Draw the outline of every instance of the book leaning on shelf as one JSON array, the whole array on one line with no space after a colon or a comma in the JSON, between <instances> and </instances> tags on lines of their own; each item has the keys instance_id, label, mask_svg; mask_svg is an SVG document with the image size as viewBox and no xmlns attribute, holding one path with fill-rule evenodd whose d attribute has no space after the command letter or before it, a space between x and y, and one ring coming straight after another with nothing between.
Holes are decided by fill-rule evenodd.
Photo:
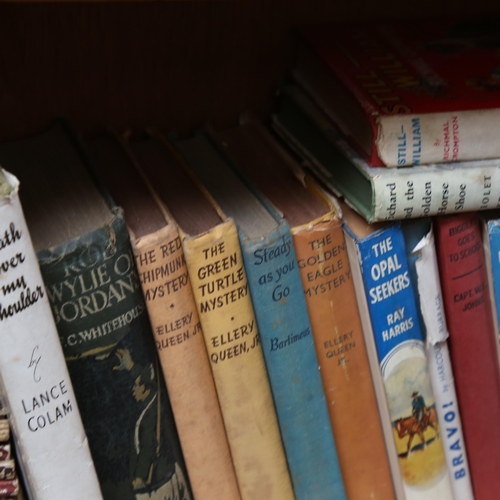
<instances>
[{"instance_id":1,"label":"book leaning on shelf","mask_svg":"<svg viewBox=\"0 0 500 500\"><path fill-rule=\"evenodd\" d=\"M321 112L311 99L296 87L288 86L283 89L272 125L277 132L297 154L307 160L307 165L328 187L341 196L369 222L414 218L496 208L500 194L500 159L457 162L445 164L421 165L408 168L398 168L392 169L371 167L340 135L337 129Z\"/></svg>"},{"instance_id":2,"label":"book leaning on shelf","mask_svg":"<svg viewBox=\"0 0 500 500\"><path fill-rule=\"evenodd\" d=\"M477 212L435 218L436 243L440 277L444 301L444 308L450 336L450 351L468 458L475 500L492 500L497 498L500 487L500 478L496 465L500 460L500 429L491 423L500 420L500 371L498 361L498 341L493 322L485 260L483 251L479 218Z\"/></svg>"},{"instance_id":3,"label":"book leaning on shelf","mask_svg":"<svg viewBox=\"0 0 500 500\"><path fill-rule=\"evenodd\" d=\"M294 497L261 347L259 334L252 305L236 227L232 219L224 217L212 198L187 172L182 160L172 147L158 133L153 133L151 138L130 142L130 148L147 178L178 227L197 309L216 387L242 500L261 498L272 500L290 500Z\"/></svg>"},{"instance_id":4,"label":"book leaning on shelf","mask_svg":"<svg viewBox=\"0 0 500 500\"><path fill-rule=\"evenodd\" d=\"M402 226L411 278L415 296L420 324L424 335L431 382L436 402L436 410L440 427L452 487L454 500L473 500L474 498L463 433L460 412L447 340L448 335L439 275L434 237L430 218L426 218L413 221L407 221Z\"/></svg>"},{"instance_id":5,"label":"book leaning on shelf","mask_svg":"<svg viewBox=\"0 0 500 500\"><path fill-rule=\"evenodd\" d=\"M225 153L208 133L200 133L190 138L173 142L190 168L213 197L225 216L233 218L237 225L243 258L269 378L288 464L297 500L325 499L329 497L344 499L345 493L319 372L312 334L290 229L287 222L246 184L234 169Z\"/></svg>"},{"instance_id":6,"label":"book leaning on shelf","mask_svg":"<svg viewBox=\"0 0 500 500\"><path fill-rule=\"evenodd\" d=\"M33 500L102 498L97 478L70 378L51 311L49 302L19 198L19 181L12 175L0 169L0 248L2 267L2 285L0 289L0 375L1 391L17 446L18 458L21 462L28 492ZM15 494L14 484L1 483L12 480L3 478L0 482L0 495ZM7 454L5 447L2 453Z\"/></svg>"},{"instance_id":7,"label":"book leaning on shelf","mask_svg":"<svg viewBox=\"0 0 500 500\"><path fill-rule=\"evenodd\" d=\"M179 233L175 225L169 218L159 199L142 175L132 154L125 143L111 132L85 142L85 146L101 178L115 201L123 208L142 287L152 326L161 363L194 496L198 500L239 500L240 496L223 420L189 278ZM150 140L135 144L135 150L141 149L141 162L154 162L156 150Z\"/></svg>"},{"instance_id":8,"label":"book leaning on shelf","mask_svg":"<svg viewBox=\"0 0 500 500\"><path fill-rule=\"evenodd\" d=\"M343 208L345 233L351 268L356 275L355 283L360 309L365 307L370 316L380 367L384 382L393 430L393 438L397 447L406 500L453 500L453 495L437 416L435 400L430 379L429 370L406 254L404 238L399 223L371 226L344 204Z\"/></svg>"},{"instance_id":9,"label":"book leaning on shelf","mask_svg":"<svg viewBox=\"0 0 500 500\"><path fill-rule=\"evenodd\" d=\"M301 277L328 410L347 498L368 498L389 500L395 498L387 454L362 330L358 312L342 227L341 215L335 200L324 192L310 176L304 174L297 164L258 121L247 115L242 118L240 126L212 133L235 167L254 187L256 194L262 193L289 224L297 256L297 266Z\"/></svg>"},{"instance_id":10,"label":"book leaning on shelf","mask_svg":"<svg viewBox=\"0 0 500 500\"><path fill-rule=\"evenodd\" d=\"M500 61L497 48L498 26L487 17L445 18L319 25L303 28L294 74L296 80L372 166L387 166L391 167L500 157L500 146L497 135L498 123L500 119L500 90L497 71Z\"/></svg>"},{"instance_id":11,"label":"book leaning on shelf","mask_svg":"<svg viewBox=\"0 0 500 500\"><path fill-rule=\"evenodd\" d=\"M104 498L111 500L139 500L173 493L181 500L191 499L191 494L166 390L157 357L122 210L99 188L89 173L87 159L79 143L67 125L57 121L51 128L38 136L14 142L0 144L0 162L18 174L24 187L22 196L27 222L37 254L50 303ZM34 350L31 371L36 368L39 355ZM58 443L59 437L53 436L51 447ZM75 488L68 486L63 493L73 492ZM69 462L64 452L60 452L60 458Z\"/></svg>"}]
</instances>

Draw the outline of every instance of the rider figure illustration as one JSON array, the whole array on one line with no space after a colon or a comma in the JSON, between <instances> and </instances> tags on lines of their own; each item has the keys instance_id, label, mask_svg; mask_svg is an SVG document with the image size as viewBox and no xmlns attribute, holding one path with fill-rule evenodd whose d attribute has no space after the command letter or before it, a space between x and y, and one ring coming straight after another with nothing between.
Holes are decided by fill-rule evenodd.
<instances>
[{"instance_id":1,"label":"rider figure illustration","mask_svg":"<svg viewBox=\"0 0 500 500\"><path fill-rule=\"evenodd\" d=\"M426 411L426 407L425 402L422 396L416 390L412 395L413 399L412 404L412 414L416 419L418 423L424 427L424 419Z\"/></svg>"}]
</instances>

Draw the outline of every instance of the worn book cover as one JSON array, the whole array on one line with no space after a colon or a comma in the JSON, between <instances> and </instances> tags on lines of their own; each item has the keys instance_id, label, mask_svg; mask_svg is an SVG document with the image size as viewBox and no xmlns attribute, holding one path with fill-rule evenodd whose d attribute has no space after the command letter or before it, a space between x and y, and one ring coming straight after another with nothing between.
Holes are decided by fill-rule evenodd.
<instances>
[{"instance_id":1,"label":"worn book cover","mask_svg":"<svg viewBox=\"0 0 500 500\"><path fill-rule=\"evenodd\" d=\"M500 430L490 424L500 418L500 375L497 351L497 340L489 295L489 289L478 215L474 212L435 219L436 237L441 284L444 300L444 308L450 336L450 351L468 458L474 493L476 500L492 500L496 498L500 480L495 464L500 461Z\"/></svg>"},{"instance_id":2,"label":"worn book cover","mask_svg":"<svg viewBox=\"0 0 500 500\"><path fill-rule=\"evenodd\" d=\"M370 315L380 367L385 387L392 426L393 438L396 445L407 500L440 500L453 498L436 409L436 402L431 384L428 363L419 320L406 253L404 238L399 224L394 224L372 227L363 222L354 212L346 210L344 227L347 239L354 243L351 248L356 252L350 255L351 266L357 265L360 269L364 284L356 291L365 295Z\"/></svg>"},{"instance_id":3,"label":"worn book cover","mask_svg":"<svg viewBox=\"0 0 500 500\"><path fill-rule=\"evenodd\" d=\"M84 499L83 490L97 499L102 498L96 473L70 378L49 303L49 295L44 285L19 197L20 182L11 174L0 170L0 263L1 267L0 306L0 390L9 419L0 417L0 442L9 440L11 427L16 440L18 454L28 486L37 500L70 499ZM0 479L13 479L8 474L0 461Z\"/></svg>"},{"instance_id":4,"label":"worn book cover","mask_svg":"<svg viewBox=\"0 0 500 500\"><path fill-rule=\"evenodd\" d=\"M238 228L240 242L251 295L282 437L296 499L319 499L326 496L345 497L336 450L328 417L306 305L302 290L289 224L273 210L269 210L233 169L219 144L206 133L175 143L191 168L216 201L225 215L234 219Z\"/></svg>"},{"instance_id":5,"label":"worn book cover","mask_svg":"<svg viewBox=\"0 0 500 500\"><path fill-rule=\"evenodd\" d=\"M272 126L291 148L304 160L306 165L334 192L339 194L369 222L409 219L437 215L496 208L500 194L500 163L498 159L468 161L390 169L371 167L341 136L336 128L298 87L288 86L283 89Z\"/></svg>"},{"instance_id":6,"label":"worn book cover","mask_svg":"<svg viewBox=\"0 0 500 500\"><path fill-rule=\"evenodd\" d=\"M500 112L500 57L498 51L500 40L497 20L476 17L444 18L378 22L362 22L304 27L301 31L302 45L296 60L295 78L372 166L403 166L499 157L500 153L496 130Z\"/></svg>"},{"instance_id":7,"label":"worn book cover","mask_svg":"<svg viewBox=\"0 0 500 500\"><path fill-rule=\"evenodd\" d=\"M63 125L57 123L44 133L27 140L0 144L0 162L18 174L24 187L23 198L26 218L37 254L43 278L78 403L103 495L107 499L134 500L166 498L172 491L181 499L192 498L166 390L156 354L154 343L122 211L96 186L95 181L88 173L87 160L71 132Z\"/></svg>"},{"instance_id":8,"label":"worn book cover","mask_svg":"<svg viewBox=\"0 0 500 500\"><path fill-rule=\"evenodd\" d=\"M241 118L241 126L214 133L235 167L242 173L258 194L264 195L289 224L296 253L297 268L300 275L325 396L347 498L367 498L388 500L395 497L379 415L350 273L339 209L333 198L326 195L313 180L302 171L292 157L288 155L256 119L246 115ZM366 415L372 415L367 423Z\"/></svg>"},{"instance_id":9,"label":"worn book cover","mask_svg":"<svg viewBox=\"0 0 500 500\"><path fill-rule=\"evenodd\" d=\"M169 217L156 194L140 170L140 164L155 165L161 158L161 149L155 141L146 139L132 142L129 147L114 134L109 133L86 141L85 145L101 178L115 201L123 207L141 285L152 326L155 342L165 379L194 496L201 500L240 500L240 495L219 403L190 282L181 241L177 227Z\"/></svg>"},{"instance_id":10,"label":"worn book cover","mask_svg":"<svg viewBox=\"0 0 500 500\"><path fill-rule=\"evenodd\" d=\"M225 217L211 196L192 177L182 159L172 146L157 133L152 133L160 150L160 163L142 162L141 167L178 226L197 309L217 391L241 495L244 500L263 498L271 500L285 500L294 498L268 377L266 372L258 328L253 309L236 226L233 219Z\"/></svg>"},{"instance_id":11,"label":"worn book cover","mask_svg":"<svg viewBox=\"0 0 500 500\"><path fill-rule=\"evenodd\" d=\"M448 332L440 283L434 236L430 219L426 218L416 221L409 221L402 226L409 266L417 305L417 309L424 337L431 381L436 402L436 410L440 427L454 500L470 500L474 499L457 395L447 340Z\"/></svg>"}]
</instances>

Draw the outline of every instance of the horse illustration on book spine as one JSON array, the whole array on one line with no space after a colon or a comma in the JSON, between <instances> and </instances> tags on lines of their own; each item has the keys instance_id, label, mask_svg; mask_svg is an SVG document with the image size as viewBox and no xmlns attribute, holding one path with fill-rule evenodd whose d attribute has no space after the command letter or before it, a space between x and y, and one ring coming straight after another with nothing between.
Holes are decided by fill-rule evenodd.
<instances>
[{"instance_id":1,"label":"horse illustration on book spine","mask_svg":"<svg viewBox=\"0 0 500 500\"><path fill-rule=\"evenodd\" d=\"M439 439L439 428L436 410L434 406L426 406L423 396L417 391L414 391L412 395L412 416L397 419L394 424L400 439L407 435L409 436L407 447L406 456L409 457L412 450L411 445L416 434L420 439L421 443L425 449L427 442L423 433L430 426L435 432L435 439Z\"/></svg>"},{"instance_id":2,"label":"horse illustration on book spine","mask_svg":"<svg viewBox=\"0 0 500 500\"><path fill-rule=\"evenodd\" d=\"M442 441L439 437L439 427L426 356L423 341L411 340L400 343L395 349L390 351L381 364L393 429L394 438L404 481L410 486L427 488L441 480L446 473L446 463Z\"/></svg>"}]
</instances>

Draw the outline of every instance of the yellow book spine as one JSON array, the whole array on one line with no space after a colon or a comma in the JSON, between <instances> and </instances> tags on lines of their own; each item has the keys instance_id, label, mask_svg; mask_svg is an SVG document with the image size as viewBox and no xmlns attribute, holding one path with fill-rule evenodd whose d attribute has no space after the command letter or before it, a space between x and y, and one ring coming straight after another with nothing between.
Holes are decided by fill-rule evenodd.
<instances>
[{"instance_id":1,"label":"yellow book spine","mask_svg":"<svg viewBox=\"0 0 500 500\"><path fill-rule=\"evenodd\" d=\"M144 237L132 240L133 250L159 356L167 386L179 436L194 496L201 500L240 500L240 495L214 382L193 295L181 242L176 226L172 223L160 230Z\"/></svg>"},{"instance_id":2,"label":"yellow book spine","mask_svg":"<svg viewBox=\"0 0 500 500\"><path fill-rule=\"evenodd\" d=\"M286 500L294 497L265 365L235 224L230 218L202 236L194 237L183 237L183 244L190 277L216 386L242 498L246 500Z\"/></svg>"}]
</instances>

